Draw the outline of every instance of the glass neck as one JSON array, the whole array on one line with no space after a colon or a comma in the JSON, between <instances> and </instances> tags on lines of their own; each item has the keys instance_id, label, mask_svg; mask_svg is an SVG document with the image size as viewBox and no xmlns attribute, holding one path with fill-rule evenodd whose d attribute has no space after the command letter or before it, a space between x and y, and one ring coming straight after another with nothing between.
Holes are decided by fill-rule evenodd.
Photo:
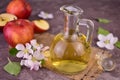
<instances>
[{"instance_id":1,"label":"glass neck","mask_svg":"<svg viewBox=\"0 0 120 80\"><path fill-rule=\"evenodd\" d=\"M64 31L65 33L70 34L72 29L73 33L76 29L77 24L78 20L78 16L74 15L65 14L65 20Z\"/></svg>"}]
</instances>

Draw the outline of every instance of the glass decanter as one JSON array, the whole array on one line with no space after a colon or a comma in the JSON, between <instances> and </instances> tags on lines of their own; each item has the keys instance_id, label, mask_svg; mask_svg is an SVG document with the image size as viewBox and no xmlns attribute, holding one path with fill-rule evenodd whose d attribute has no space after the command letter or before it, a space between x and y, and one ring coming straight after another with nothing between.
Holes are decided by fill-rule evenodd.
<instances>
[{"instance_id":1,"label":"glass decanter","mask_svg":"<svg viewBox=\"0 0 120 80\"><path fill-rule=\"evenodd\" d=\"M80 16L83 12L84 11L80 8L76 6L66 5L63 6L59 9L64 12L65 16L65 19L64 32L60 33L55 36L50 48L50 53L52 64L57 71L58 69L58 71L66 74L70 74L82 71L83 70L87 67L90 58L91 48L91 44L93 31L94 25L92 21L87 19L81 19ZM81 27L86 27L87 30L82 30L86 32L86 35L82 33Z\"/></svg>"}]
</instances>

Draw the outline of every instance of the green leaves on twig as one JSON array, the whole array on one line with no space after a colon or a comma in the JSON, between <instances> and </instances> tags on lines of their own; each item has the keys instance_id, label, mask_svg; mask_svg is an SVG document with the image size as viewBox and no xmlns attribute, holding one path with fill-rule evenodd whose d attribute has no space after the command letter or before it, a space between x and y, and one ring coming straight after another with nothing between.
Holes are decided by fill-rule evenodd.
<instances>
[{"instance_id":1,"label":"green leaves on twig","mask_svg":"<svg viewBox=\"0 0 120 80\"><path fill-rule=\"evenodd\" d=\"M109 31L104 29L101 27L99 27L98 30L98 34L101 34L106 36L107 35L110 33ZM98 22L106 24L112 22L110 20L103 18L99 18L95 20L99 21ZM120 48L120 41L117 41L115 44L116 47Z\"/></svg>"},{"instance_id":2,"label":"green leaves on twig","mask_svg":"<svg viewBox=\"0 0 120 80\"><path fill-rule=\"evenodd\" d=\"M99 27L98 30L98 34L107 35L110 33L110 32L106 30L101 27Z\"/></svg>"},{"instance_id":3,"label":"green leaves on twig","mask_svg":"<svg viewBox=\"0 0 120 80\"><path fill-rule=\"evenodd\" d=\"M4 70L10 74L13 75L17 76L20 72L21 71L21 67L19 62L12 62L8 57L8 61L9 61L7 65L4 66Z\"/></svg>"},{"instance_id":4,"label":"green leaves on twig","mask_svg":"<svg viewBox=\"0 0 120 80\"><path fill-rule=\"evenodd\" d=\"M116 42L115 46L118 48L120 48L120 41Z\"/></svg>"},{"instance_id":5,"label":"green leaves on twig","mask_svg":"<svg viewBox=\"0 0 120 80\"><path fill-rule=\"evenodd\" d=\"M103 18L100 18L96 19L98 22L106 24L110 23L111 21L107 19Z\"/></svg>"}]
</instances>

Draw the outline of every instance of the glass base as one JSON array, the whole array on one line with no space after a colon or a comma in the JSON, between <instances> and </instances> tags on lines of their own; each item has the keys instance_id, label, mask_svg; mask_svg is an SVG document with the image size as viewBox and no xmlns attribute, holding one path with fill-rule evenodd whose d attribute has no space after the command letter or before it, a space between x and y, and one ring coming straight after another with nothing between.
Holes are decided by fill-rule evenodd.
<instances>
[{"instance_id":1,"label":"glass base","mask_svg":"<svg viewBox=\"0 0 120 80\"><path fill-rule=\"evenodd\" d=\"M57 70L62 73L67 74L73 74L84 70L87 66L87 64L79 61L71 60L60 60L62 61L58 61L52 62L52 64L55 68Z\"/></svg>"}]
</instances>

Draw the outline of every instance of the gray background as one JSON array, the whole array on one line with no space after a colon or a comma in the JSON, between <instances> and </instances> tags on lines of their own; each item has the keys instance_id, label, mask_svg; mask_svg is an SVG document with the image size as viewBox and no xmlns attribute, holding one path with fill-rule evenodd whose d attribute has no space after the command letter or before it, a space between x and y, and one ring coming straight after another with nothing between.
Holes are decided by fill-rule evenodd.
<instances>
[{"instance_id":1,"label":"gray background","mask_svg":"<svg viewBox=\"0 0 120 80\"><path fill-rule=\"evenodd\" d=\"M51 30L47 31L53 34L57 34L59 32L63 29L63 16L59 10L59 7L63 6L61 5L69 4L76 5L80 7L84 10L84 12L82 16L82 18L85 18L92 19L95 25L95 27L93 39L93 46L96 46L97 36L97 30L99 26L100 26L108 30L120 39L120 0L25 0L27 1L31 4L32 8L32 13L29 19L31 20L38 19L40 18L36 15L38 15L40 11L44 11L50 13L51 13L54 15L54 19L48 21L50 24L50 29ZM7 73L3 70L3 66L8 62L6 58L10 56L8 54L8 45L5 40L3 34L1 30L0 35L0 80L71 80L67 78L66 77L59 74L57 74L49 70L43 68L38 71L30 71L28 68L24 67L23 68L21 72L18 76L12 76ZM113 59L116 61L117 65L114 71L108 72L104 72L95 80L120 80L120 58L119 60L120 54L120 49L116 48L112 51L113 55ZM1 13L5 12L6 6L9 2L11 0L0 0L0 13ZM105 18L111 20L112 22L108 24L105 24L99 23L93 20L93 18ZM9 57L16 62L18 59Z\"/></svg>"}]
</instances>

